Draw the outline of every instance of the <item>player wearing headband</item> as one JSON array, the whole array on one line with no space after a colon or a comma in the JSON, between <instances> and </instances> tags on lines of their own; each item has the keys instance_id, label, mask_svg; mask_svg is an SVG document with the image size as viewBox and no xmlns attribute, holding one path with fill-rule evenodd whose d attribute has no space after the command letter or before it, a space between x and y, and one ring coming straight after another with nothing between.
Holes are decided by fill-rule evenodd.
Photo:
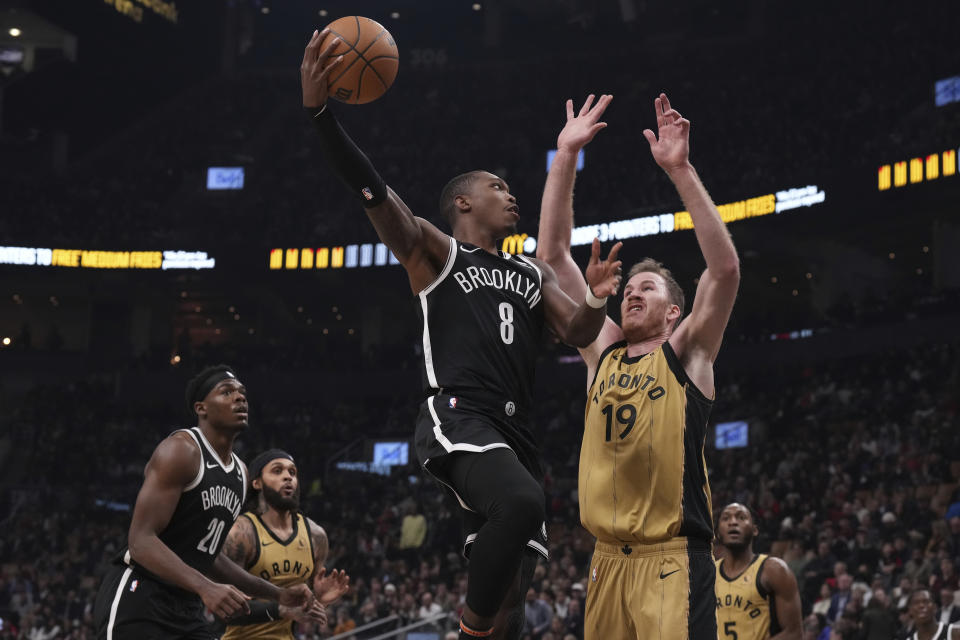
<instances>
[{"instance_id":1,"label":"player wearing headband","mask_svg":"<svg viewBox=\"0 0 960 640\"><path fill-rule=\"evenodd\" d=\"M346 592L349 586L349 579L343 571L326 574L324 567L329 547L328 539L324 529L299 511L300 486L297 467L292 455L280 449L272 449L255 456L249 467L253 492L247 502L247 509L235 522L227 538L223 553L251 573L280 586L299 584L313 585L315 595L323 605L332 604ZM294 640L293 622L316 621L316 617L309 611L254 599L250 604L251 613L231 620L222 640Z\"/></svg>"},{"instance_id":2,"label":"player wearing headband","mask_svg":"<svg viewBox=\"0 0 960 640\"><path fill-rule=\"evenodd\" d=\"M282 588L248 573L220 552L226 536L241 510L246 494L246 468L233 451L234 438L249 424L246 390L231 367L220 365L205 369L187 384L186 398L189 411L197 417L198 426L175 431L156 447L144 471L145 476L134 507L126 546L99 587L94 614L98 638L109 640L214 639L203 617L204 606L218 617L227 618L242 612L249 613L249 596L278 601L281 605L322 610L305 584Z\"/></svg>"}]
</instances>

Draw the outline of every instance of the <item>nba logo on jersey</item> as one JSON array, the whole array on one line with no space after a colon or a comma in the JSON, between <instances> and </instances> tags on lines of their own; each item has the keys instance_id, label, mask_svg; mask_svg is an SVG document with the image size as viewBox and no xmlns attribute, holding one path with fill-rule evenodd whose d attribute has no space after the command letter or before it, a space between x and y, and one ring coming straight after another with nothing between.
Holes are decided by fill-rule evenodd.
<instances>
[{"instance_id":1,"label":"nba logo on jersey","mask_svg":"<svg viewBox=\"0 0 960 640\"><path fill-rule=\"evenodd\" d=\"M592 582L597 582L598 575L598 571L597 567L592 568L591 578Z\"/></svg>"},{"instance_id":2,"label":"nba logo on jersey","mask_svg":"<svg viewBox=\"0 0 960 640\"><path fill-rule=\"evenodd\" d=\"M373 199L373 197L372 190L368 187L364 187L361 191L362 194L364 198L368 201Z\"/></svg>"},{"instance_id":3,"label":"nba logo on jersey","mask_svg":"<svg viewBox=\"0 0 960 640\"><path fill-rule=\"evenodd\" d=\"M130 592L135 592L139 585L139 581L135 579L131 582L129 589Z\"/></svg>"},{"instance_id":4,"label":"nba logo on jersey","mask_svg":"<svg viewBox=\"0 0 960 640\"><path fill-rule=\"evenodd\" d=\"M449 407L452 409L456 409L457 405L457 398L452 396L449 400Z\"/></svg>"}]
</instances>

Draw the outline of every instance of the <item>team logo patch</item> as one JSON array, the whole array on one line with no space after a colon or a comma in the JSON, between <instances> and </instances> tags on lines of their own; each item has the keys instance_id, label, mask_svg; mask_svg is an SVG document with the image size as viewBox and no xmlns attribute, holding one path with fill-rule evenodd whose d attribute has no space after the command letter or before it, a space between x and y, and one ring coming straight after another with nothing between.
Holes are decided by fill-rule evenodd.
<instances>
[{"instance_id":1,"label":"team logo patch","mask_svg":"<svg viewBox=\"0 0 960 640\"><path fill-rule=\"evenodd\" d=\"M372 200L373 198L372 190L368 187L364 187L361 191L362 196L368 201Z\"/></svg>"},{"instance_id":2,"label":"team logo patch","mask_svg":"<svg viewBox=\"0 0 960 640\"><path fill-rule=\"evenodd\" d=\"M504 409L507 416L513 416L516 411L516 404L512 401L508 401L506 404Z\"/></svg>"},{"instance_id":3,"label":"team logo patch","mask_svg":"<svg viewBox=\"0 0 960 640\"><path fill-rule=\"evenodd\" d=\"M135 592L137 589L139 585L139 581L135 578L131 583L129 589L130 592Z\"/></svg>"},{"instance_id":4,"label":"team logo patch","mask_svg":"<svg viewBox=\"0 0 960 640\"><path fill-rule=\"evenodd\" d=\"M592 582L597 582L598 578L598 571L597 567L592 568L591 578Z\"/></svg>"},{"instance_id":5,"label":"team logo patch","mask_svg":"<svg viewBox=\"0 0 960 640\"><path fill-rule=\"evenodd\" d=\"M456 397L451 397L448 403L450 408L452 409L456 409L458 400Z\"/></svg>"}]
</instances>

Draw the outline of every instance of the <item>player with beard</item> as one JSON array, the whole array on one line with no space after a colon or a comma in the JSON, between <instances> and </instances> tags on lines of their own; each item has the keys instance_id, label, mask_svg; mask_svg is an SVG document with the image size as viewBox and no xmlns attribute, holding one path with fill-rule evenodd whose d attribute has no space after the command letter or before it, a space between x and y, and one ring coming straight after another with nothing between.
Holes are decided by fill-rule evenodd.
<instances>
[{"instance_id":1,"label":"player with beard","mask_svg":"<svg viewBox=\"0 0 960 640\"><path fill-rule=\"evenodd\" d=\"M296 465L291 454L279 449L272 449L255 456L250 465L251 482L254 493L248 501L248 508L237 520L227 537L224 553L252 574L278 585L311 584L320 607L307 611L264 601L251 601L249 614L230 620L223 640L293 640L293 622L323 622L327 618L323 607L337 601L349 589L349 578L342 570L327 574L324 565L330 548L325 530L299 511L300 486Z\"/></svg>"},{"instance_id":2,"label":"player with beard","mask_svg":"<svg viewBox=\"0 0 960 640\"><path fill-rule=\"evenodd\" d=\"M716 605L719 640L800 640L802 633L801 603L796 578L781 559L753 552L752 543L759 532L750 510L744 505L732 503L724 508L719 517L717 527L719 543L727 550L725 556L716 562Z\"/></svg>"},{"instance_id":3,"label":"player with beard","mask_svg":"<svg viewBox=\"0 0 960 640\"><path fill-rule=\"evenodd\" d=\"M623 638L715 640L717 634L714 601L715 570L711 550L713 531L711 498L704 455L707 422L714 398L714 365L736 297L740 275L738 254L718 211L689 160L689 121L672 108L665 93L654 101L658 132L643 130L655 162L667 173L688 211L674 217L691 221L707 269L701 274L691 312L684 319L685 294L668 269L653 259L645 259L630 270L623 290L620 326L608 318L596 341L579 351L587 366L587 403L579 469L578 493L582 524L597 537L585 614L585 639ZM567 102L567 123L561 131L543 195L537 254L554 268L562 288L575 300L587 287L570 252L573 222L573 190L578 152L604 127L598 120L611 99L605 95L592 107L592 96L575 117L572 102Z\"/></svg>"},{"instance_id":4,"label":"player with beard","mask_svg":"<svg viewBox=\"0 0 960 640\"><path fill-rule=\"evenodd\" d=\"M305 586L279 587L244 571L221 552L227 531L239 515L246 492L246 468L233 451L234 440L248 425L247 390L230 366L220 365L204 369L188 383L186 393L187 409L197 418L198 426L175 431L157 446L145 468L143 481L132 514L127 546L102 581L93 612L100 640L214 640L203 616L204 607L223 619L248 610L249 595L278 601L285 606L311 608L315 599Z\"/></svg>"},{"instance_id":5,"label":"player with beard","mask_svg":"<svg viewBox=\"0 0 960 640\"><path fill-rule=\"evenodd\" d=\"M539 447L530 423L535 363L548 328L567 344L586 347L596 339L605 319L606 300L620 285L620 263L616 259L617 245L603 262L597 242L585 274L592 290L571 298L561 290L552 269L541 261L498 251L499 241L516 232L519 215L517 200L504 179L487 171L471 171L452 178L440 193L440 210L452 230L450 236L411 211L337 122L328 103L328 77L342 57L330 59L337 38L321 51L324 33L314 32L301 64L302 101L319 134L318 141L330 166L361 202L380 239L405 268L422 325L424 397L413 437L421 466L447 488L463 510L464 553L469 559L466 601L461 621L460 638L493 637L519 638L523 621L523 601L539 556L547 557L544 497Z\"/></svg>"}]
</instances>

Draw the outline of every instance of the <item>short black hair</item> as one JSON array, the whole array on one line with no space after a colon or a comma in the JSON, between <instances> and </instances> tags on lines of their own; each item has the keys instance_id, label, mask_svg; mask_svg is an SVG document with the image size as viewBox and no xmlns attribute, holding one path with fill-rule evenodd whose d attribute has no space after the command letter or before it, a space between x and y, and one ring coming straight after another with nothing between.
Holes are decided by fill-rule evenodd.
<instances>
[{"instance_id":1,"label":"short black hair","mask_svg":"<svg viewBox=\"0 0 960 640\"><path fill-rule=\"evenodd\" d=\"M924 587L922 587L913 590L909 595L906 602L907 607L911 606L913 602L915 597L921 593L926 592L928 596L932 601L932 596L929 589Z\"/></svg>"},{"instance_id":2,"label":"short black hair","mask_svg":"<svg viewBox=\"0 0 960 640\"><path fill-rule=\"evenodd\" d=\"M455 200L457 196L462 195L469 191L482 171L478 170L473 170L456 176L447 182L443 188L440 195L439 204L440 213L452 230L455 226L458 211L455 205Z\"/></svg>"},{"instance_id":3,"label":"short black hair","mask_svg":"<svg viewBox=\"0 0 960 640\"><path fill-rule=\"evenodd\" d=\"M185 395L186 407L188 415L195 418L196 414L194 407L194 403L203 398L209 390L204 393L203 397L197 398L197 396L208 380L215 375L227 373L236 378L238 377L233 368L225 364L219 364L206 367L189 380L186 387Z\"/></svg>"}]
</instances>

